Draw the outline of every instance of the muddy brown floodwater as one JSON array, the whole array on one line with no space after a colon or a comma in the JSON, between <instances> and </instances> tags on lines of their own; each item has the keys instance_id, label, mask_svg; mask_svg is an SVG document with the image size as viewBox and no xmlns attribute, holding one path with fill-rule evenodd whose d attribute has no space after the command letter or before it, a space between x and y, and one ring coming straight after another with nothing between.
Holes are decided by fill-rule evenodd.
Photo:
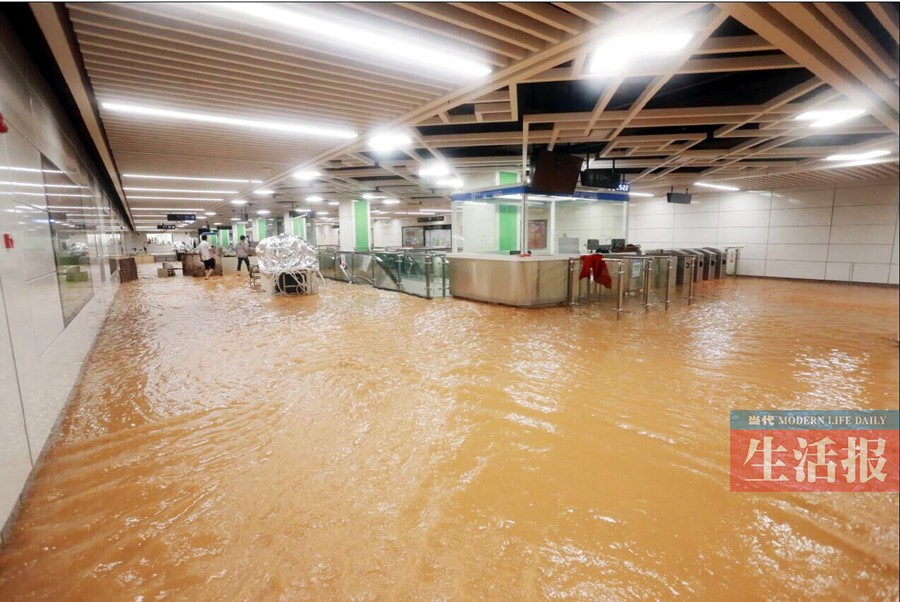
<instances>
[{"instance_id":1,"label":"muddy brown floodwater","mask_svg":"<svg viewBox=\"0 0 900 602\"><path fill-rule=\"evenodd\" d=\"M242 277L155 279L145 265L142 279L122 286L52 447L38 473L0 558L0 600L523 600L553 598L604 600L896 600L898 595L898 494L729 493L729 409L896 409L898 405L898 289L752 279L717 281L698 284L696 305L622 317L595 306L521 310L451 299L431 301L332 281L318 297L270 297L250 291Z\"/></svg>"}]
</instances>

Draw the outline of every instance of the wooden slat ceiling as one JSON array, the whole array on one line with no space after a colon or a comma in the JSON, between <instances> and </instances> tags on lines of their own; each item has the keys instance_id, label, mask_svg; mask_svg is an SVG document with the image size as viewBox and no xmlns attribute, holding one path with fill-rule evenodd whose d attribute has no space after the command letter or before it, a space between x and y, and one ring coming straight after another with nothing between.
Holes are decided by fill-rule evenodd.
<instances>
[{"instance_id":1,"label":"wooden slat ceiling","mask_svg":"<svg viewBox=\"0 0 900 602\"><path fill-rule=\"evenodd\" d=\"M97 104L115 101L252 119L311 123L354 130L360 136L350 142L125 115L102 109L100 115L125 187L227 191L220 194L125 191L136 216L151 207L206 208L232 215L231 199L247 197L256 209L306 208L305 197L316 193L333 202L376 190L403 201L396 209L447 207L450 191L417 176L423 161L442 158L468 183L487 183L497 170L521 170L523 155L543 147L578 154L623 171L634 189L653 193L689 188L699 179L754 190L869 179L897 180L898 113L897 4L635 3L400 3L279 3L279 8L411 41L424 47L438 46L491 67L491 74L471 80L386 59L336 41L332 43L211 4L66 4ZM694 32L694 38L676 57L635 62L623 76L594 77L587 71L593 51L611 36L653 30ZM862 106L867 115L826 130L815 130L793 118L805 111L840 105ZM366 145L368 134L386 129L404 129L413 136L414 146L386 158L373 155ZM880 164L832 169L821 160L829 154L888 148L892 157ZM178 180L135 180L126 173L255 180L231 184ZM290 175L300 168L320 170L322 179L302 184ZM174 201L174 197L208 197L221 201ZM274 197L251 194L256 188L275 189Z\"/></svg>"}]
</instances>

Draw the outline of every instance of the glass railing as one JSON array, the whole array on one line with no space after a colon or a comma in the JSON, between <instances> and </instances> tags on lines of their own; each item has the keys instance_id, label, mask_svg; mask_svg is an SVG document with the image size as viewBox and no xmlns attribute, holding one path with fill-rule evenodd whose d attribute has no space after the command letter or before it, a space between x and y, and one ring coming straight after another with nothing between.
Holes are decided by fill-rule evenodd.
<instances>
[{"instance_id":1,"label":"glass railing","mask_svg":"<svg viewBox=\"0 0 900 602\"><path fill-rule=\"evenodd\" d=\"M448 263L444 251L424 250L411 250L360 252L340 251L336 249L319 247L320 270L325 278L356 284L369 284L379 289L396 291L426 298L449 297L448 277L449 273Z\"/></svg>"}]
</instances>

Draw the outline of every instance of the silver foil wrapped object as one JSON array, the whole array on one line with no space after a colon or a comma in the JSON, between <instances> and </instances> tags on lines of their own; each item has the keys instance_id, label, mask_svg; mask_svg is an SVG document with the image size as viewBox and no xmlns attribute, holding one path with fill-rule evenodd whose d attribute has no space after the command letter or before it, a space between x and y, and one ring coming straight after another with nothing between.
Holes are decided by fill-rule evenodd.
<instances>
[{"instance_id":1,"label":"silver foil wrapped object","mask_svg":"<svg viewBox=\"0 0 900 602\"><path fill-rule=\"evenodd\" d=\"M298 269L319 270L318 255L316 249L300 237L286 234L281 234L276 236L265 238L257 244L256 251L260 271L266 273L275 273Z\"/></svg>"}]
</instances>

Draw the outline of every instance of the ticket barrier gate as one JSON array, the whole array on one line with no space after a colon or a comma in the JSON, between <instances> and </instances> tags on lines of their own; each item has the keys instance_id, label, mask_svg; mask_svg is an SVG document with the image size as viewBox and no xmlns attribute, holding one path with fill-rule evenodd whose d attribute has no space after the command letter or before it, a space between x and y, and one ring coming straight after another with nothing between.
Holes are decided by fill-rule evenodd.
<instances>
[{"instance_id":1,"label":"ticket barrier gate","mask_svg":"<svg viewBox=\"0 0 900 602\"><path fill-rule=\"evenodd\" d=\"M686 253L694 257L695 261L694 282L697 282L708 279L708 273L707 254L697 249L682 249L681 251Z\"/></svg>"},{"instance_id":2,"label":"ticket barrier gate","mask_svg":"<svg viewBox=\"0 0 900 602\"><path fill-rule=\"evenodd\" d=\"M714 254L712 258L713 263L710 268L710 278L723 279L726 277L726 253L724 250L710 247L705 247L703 250Z\"/></svg>"}]
</instances>

